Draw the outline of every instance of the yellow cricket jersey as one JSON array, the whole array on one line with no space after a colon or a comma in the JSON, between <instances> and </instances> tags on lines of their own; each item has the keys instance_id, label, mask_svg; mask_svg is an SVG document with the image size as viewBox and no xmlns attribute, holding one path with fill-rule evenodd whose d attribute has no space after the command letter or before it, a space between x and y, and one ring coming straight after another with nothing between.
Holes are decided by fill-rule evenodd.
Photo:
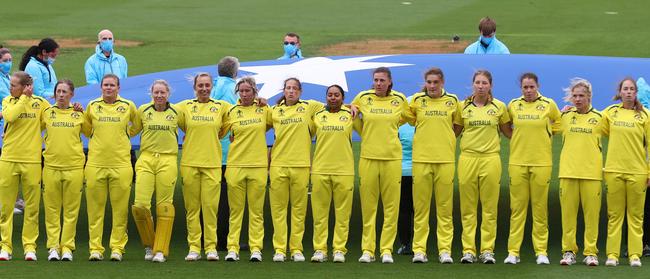
<instances>
[{"instance_id":1,"label":"yellow cricket jersey","mask_svg":"<svg viewBox=\"0 0 650 279\"><path fill-rule=\"evenodd\" d=\"M179 121L184 121L183 117L179 112L175 105L168 103L164 111L156 111L155 107L153 103L149 103L139 107L136 116L136 120L132 129L132 133L136 134L142 131L140 142L140 150L164 154L178 154L178 133Z\"/></svg>"},{"instance_id":2,"label":"yellow cricket jersey","mask_svg":"<svg viewBox=\"0 0 650 279\"><path fill-rule=\"evenodd\" d=\"M403 94L393 90L384 97L380 97L376 95L374 90L367 90L359 93L351 103L358 107L363 121L363 128L361 134L361 158L380 160L402 160L402 154L401 145L398 135L398 130L401 125L406 122L409 116L409 109L407 100Z\"/></svg>"},{"instance_id":3,"label":"yellow cricket jersey","mask_svg":"<svg viewBox=\"0 0 650 279\"><path fill-rule=\"evenodd\" d=\"M559 178L602 180L602 168L603 164L601 139L602 133L602 114L592 108L585 114L578 113L576 109L573 108L561 114L562 149L560 157L559 174Z\"/></svg>"},{"instance_id":4,"label":"yellow cricket jersey","mask_svg":"<svg viewBox=\"0 0 650 279\"><path fill-rule=\"evenodd\" d=\"M454 123L464 127L460 148L463 153L476 155L489 154L498 154L500 150L500 146L499 125L509 123L511 120L504 103L494 98L483 107L478 107L473 103L473 98L464 101L459 108L461 116L461 121Z\"/></svg>"},{"instance_id":5,"label":"yellow cricket jersey","mask_svg":"<svg viewBox=\"0 0 650 279\"><path fill-rule=\"evenodd\" d=\"M41 152L42 148L41 129L41 115L50 105L46 99L36 96L29 97L23 94L19 97L6 96L2 102L2 113L5 121L2 151L0 156L0 160L12 162L29 163L41 163Z\"/></svg>"},{"instance_id":6,"label":"yellow cricket jersey","mask_svg":"<svg viewBox=\"0 0 650 279\"><path fill-rule=\"evenodd\" d=\"M648 115L648 110L644 108L641 112L623 108L622 104L616 104L608 107L603 111L603 133L609 136L607 155L604 172L612 172L634 174L648 174L647 150L650 138L650 121Z\"/></svg>"},{"instance_id":7,"label":"yellow cricket jersey","mask_svg":"<svg viewBox=\"0 0 650 279\"><path fill-rule=\"evenodd\" d=\"M316 144L312 166L312 174L335 175L354 175L354 161L351 143L352 133L352 129L360 125L360 120L354 120L350 111L345 108L341 108L341 110L335 113L329 112L326 108L316 113L313 118L316 134Z\"/></svg>"},{"instance_id":8,"label":"yellow cricket jersey","mask_svg":"<svg viewBox=\"0 0 650 279\"><path fill-rule=\"evenodd\" d=\"M413 117L409 117L410 123L415 126L415 133L413 139L413 148L412 161L424 163L455 163L456 138L453 128L454 122L460 121L459 102L456 95L448 93L444 89L440 98L432 98L424 92L414 94L409 105Z\"/></svg>"},{"instance_id":9,"label":"yellow cricket jersey","mask_svg":"<svg viewBox=\"0 0 650 279\"><path fill-rule=\"evenodd\" d=\"M220 138L224 136L226 132L223 123L225 122L227 113L231 106L230 104L224 101L211 99L205 103L200 103L197 98L179 102L177 106L182 113L184 117L180 127L185 132L185 136L182 147L183 151L181 162L181 166L199 167L206 168L214 168L222 166L222 154Z\"/></svg>"},{"instance_id":10,"label":"yellow cricket jersey","mask_svg":"<svg viewBox=\"0 0 650 279\"><path fill-rule=\"evenodd\" d=\"M41 116L41 124L45 131L44 137L45 149L43 153L44 161L44 165L52 169L58 169L62 170L83 168L86 160L83 150L83 144L80 136L82 132L88 137L91 129L90 124L82 112L75 111L72 107L61 109L55 105L46 109Z\"/></svg>"},{"instance_id":11,"label":"yellow cricket jersey","mask_svg":"<svg viewBox=\"0 0 650 279\"><path fill-rule=\"evenodd\" d=\"M532 166L552 166L552 140L553 130L558 130L560 125L560 112L556 104L552 99L544 97L538 91L538 97L532 102L528 102L522 97L514 99L508 104L508 112L513 123L513 132L510 144L510 152L509 165Z\"/></svg>"},{"instance_id":12,"label":"yellow cricket jersey","mask_svg":"<svg viewBox=\"0 0 650 279\"><path fill-rule=\"evenodd\" d=\"M267 120L271 118L271 108L267 106L259 107L256 101L253 105L245 106L238 104L232 107L228 112L226 126L231 134L232 141L229 145L227 163L228 166L244 167L267 167L268 163L266 138L265 134L270 127Z\"/></svg>"},{"instance_id":13,"label":"yellow cricket jersey","mask_svg":"<svg viewBox=\"0 0 650 279\"><path fill-rule=\"evenodd\" d=\"M88 146L88 158L87 165L93 167L108 168L131 167L130 154L131 147L130 138L133 134L129 132L131 126L135 121L137 108L132 101L119 97L111 104L106 103L101 97L90 102L87 107L85 115L92 128Z\"/></svg>"},{"instance_id":14,"label":"yellow cricket jersey","mask_svg":"<svg viewBox=\"0 0 650 279\"><path fill-rule=\"evenodd\" d=\"M271 166L280 167L310 167L311 140L311 136L313 132L313 127L312 116L323 108L323 104L313 100L300 100L295 104L289 107L284 101L272 107L272 117L267 119L268 124L273 126L275 134L275 141L273 145L271 157Z\"/></svg>"}]
</instances>

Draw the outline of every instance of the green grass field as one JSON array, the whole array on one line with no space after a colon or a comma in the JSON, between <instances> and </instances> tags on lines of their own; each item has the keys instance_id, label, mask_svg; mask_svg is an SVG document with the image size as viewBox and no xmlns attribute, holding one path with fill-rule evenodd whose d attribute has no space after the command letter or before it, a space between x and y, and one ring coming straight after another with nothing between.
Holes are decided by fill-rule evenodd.
<instances>
[{"instance_id":1,"label":"green grass field","mask_svg":"<svg viewBox=\"0 0 650 279\"><path fill-rule=\"evenodd\" d=\"M238 56L241 61L273 59L281 55L280 42L284 33L291 30L302 35L305 56L326 55L320 52L321 47L340 42L371 38L448 39L455 33L467 40L475 40L477 21L488 14L498 21L498 37L505 42L513 53L535 53L643 57L650 57L647 6L644 0L622 1L589 0L569 1L518 1L514 0L492 1L412 1L411 5L404 5L401 0L264 1L260 0L224 1L190 0L183 1L119 0L108 2L71 0L37 1L5 1L0 10L0 41L38 39L49 36L57 38L78 38L92 42L101 28L112 28L118 41L116 51L128 57L131 75L213 64L224 55ZM157 278L188 277L281 277L294 276L339 278L370 277L432 277L462 278L477 277L498 278L519 276L546 278L566 277L595 278L619 277L634 278L648 278L647 269L630 269L625 258L618 268L561 267L557 264L560 258L560 213L557 178L552 181L549 202L550 240L548 251L553 265L536 267L528 233L522 246L522 263L516 266L504 266L501 262L505 256L508 233L509 203L506 171L508 143L504 140L502 154L504 169L499 214L497 245L497 265L441 265L437 263L434 233L430 234L430 264L414 265L407 256L396 256L396 265L358 264L361 228L360 222L359 197L356 193L351 223L348 264L272 263L271 233L272 229L270 218L266 218L265 262L258 264L248 263L248 253L242 252L242 261L237 263L209 262L186 263L182 260L187 251L183 205L179 186L176 195L177 216L170 260L164 264L154 264L142 261L142 252L132 219L129 228L130 239L124 263L87 262L87 217L83 203L79 221L76 258L72 263L46 262L45 234L42 222L38 262L23 262L19 235L23 217L15 217L15 261L0 263L0 274L5 278L48 276L85 277L146 277ZM64 48L55 65L59 78L69 77L79 85L84 85L83 64L93 50L89 48ZM454 243L454 259L458 262L460 247L459 203L456 198L454 211L456 235ZM308 217L304 242L306 255L311 255L311 218ZM604 250L606 213L603 205L599 247ZM22 54L26 48L9 44L13 51L15 71ZM140 41L143 45L135 47L119 47L119 40ZM559 158L559 140L556 136L554 144L555 159ZM109 241L107 228L104 242ZM577 242L582 243L581 230ZM605 255L601 251L601 265ZM358 144L354 145L358 157Z\"/></svg>"}]
</instances>

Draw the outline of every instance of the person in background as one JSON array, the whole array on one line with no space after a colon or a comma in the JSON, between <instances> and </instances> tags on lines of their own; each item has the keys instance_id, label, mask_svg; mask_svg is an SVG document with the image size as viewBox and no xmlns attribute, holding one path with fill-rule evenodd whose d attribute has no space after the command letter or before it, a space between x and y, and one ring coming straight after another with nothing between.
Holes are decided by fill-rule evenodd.
<instances>
[{"instance_id":1,"label":"person in background","mask_svg":"<svg viewBox=\"0 0 650 279\"><path fill-rule=\"evenodd\" d=\"M105 29L98 32L98 40L95 49L95 53L86 60L84 68L87 84L99 84L104 75L109 74L113 74L122 79L126 78L128 73L128 65L125 57L114 52L114 37L112 31Z\"/></svg>"},{"instance_id":2,"label":"person in background","mask_svg":"<svg viewBox=\"0 0 650 279\"><path fill-rule=\"evenodd\" d=\"M496 22L489 17L485 17L480 20L478 28L480 33L479 39L475 42L471 44L465 49L464 54L510 54L510 52L506 45L500 41L496 37Z\"/></svg>"},{"instance_id":3,"label":"person in background","mask_svg":"<svg viewBox=\"0 0 650 279\"><path fill-rule=\"evenodd\" d=\"M54 88L57 82L56 74L52 65L54 64L55 60L59 53L59 46L56 41L50 38L45 38L40 41L38 45L31 46L24 54L19 65L19 69L28 73L33 78L33 95L46 98L53 98L54 94Z\"/></svg>"},{"instance_id":4,"label":"person in background","mask_svg":"<svg viewBox=\"0 0 650 279\"><path fill-rule=\"evenodd\" d=\"M290 32L285 35L283 43L284 47L283 46L284 52L283 56L279 57L278 60L295 59L302 59L303 57L300 46L301 48L300 37L297 33Z\"/></svg>"},{"instance_id":5,"label":"person in background","mask_svg":"<svg viewBox=\"0 0 650 279\"><path fill-rule=\"evenodd\" d=\"M218 62L217 67L218 76L213 81L214 85L210 94L210 98L216 100L221 100L233 105L237 104L238 97L235 91L236 78L240 64L236 57L229 56L225 56ZM229 207L227 179L225 178L227 164L228 152L231 141L228 133L225 137L221 139L222 157L222 174L224 174L221 180L220 197L219 207L218 211L217 238L223 240L227 239L229 232ZM226 241L219 241L217 249L221 251L227 250L227 246Z\"/></svg>"}]
</instances>

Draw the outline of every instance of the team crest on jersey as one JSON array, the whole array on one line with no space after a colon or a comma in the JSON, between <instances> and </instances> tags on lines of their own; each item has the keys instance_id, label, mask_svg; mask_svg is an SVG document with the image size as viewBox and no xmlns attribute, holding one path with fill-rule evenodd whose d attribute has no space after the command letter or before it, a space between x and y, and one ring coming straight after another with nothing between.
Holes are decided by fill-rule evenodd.
<instances>
[{"instance_id":1,"label":"team crest on jersey","mask_svg":"<svg viewBox=\"0 0 650 279\"><path fill-rule=\"evenodd\" d=\"M642 115L638 112L636 112L634 117L636 121L642 121L643 119Z\"/></svg>"},{"instance_id":2,"label":"team crest on jersey","mask_svg":"<svg viewBox=\"0 0 650 279\"><path fill-rule=\"evenodd\" d=\"M487 112L488 115L492 116L496 116L497 112L493 109L489 109Z\"/></svg>"},{"instance_id":3,"label":"team crest on jersey","mask_svg":"<svg viewBox=\"0 0 650 279\"><path fill-rule=\"evenodd\" d=\"M40 108L40 104L37 102L33 102L35 103L32 103L31 107L34 109L38 109Z\"/></svg>"},{"instance_id":4,"label":"team crest on jersey","mask_svg":"<svg viewBox=\"0 0 650 279\"><path fill-rule=\"evenodd\" d=\"M343 122L346 122L350 119L346 116L342 116L338 119Z\"/></svg>"},{"instance_id":5,"label":"team crest on jersey","mask_svg":"<svg viewBox=\"0 0 650 279\"><path fill-rule=\"evenodd\" d=\"M213 106L209 108L210 112L214 113L217 112L217 108L214 106Z\"/></svg>"},{"instance_id":6,"label":"team crest on jersey","mask_svg":"<svg viewBox=\"0 0 650 279\"><path fill-rule=\"evenodd\" d=\"M450 100L446 102L445 101L445 105L448 107L452 107L454 106L454 102Z\"/></svg>"},{"instance_id":7,"label":"team crest on jersey","mask_svg":"<svg viewBox=\"0 0 650 279\"><path fill-rule=\"evenodd\" d=\"M280 108L278 111L279 116L282 117L286 114L285 113L284 109Z\"/></svg>"},{"instance_id":8,"label":"team crest on jersey","mask_svg":"<svg viewBox=\"0 0 650 279\"><path fill-rule=\"evenodd\" d=\"M421 99L421 106L422 108L426 108L427 107L427 103L426 99Z\"/></svg>"},{"instance_id":9,"label":"team crest on jersey","mask_svg":"<svg viewBox=\"0 0 650 279\"><path fill-rule=\"evenodd\" d=\"M192 113L197 113L198 111L198 106L194 105L192 108Z\"/></svg>"},{"instance_id":10,"label":"team crest on jersey","mask_svg":"<svg viewBox=\"0 0 650 279\"><path fill-rule=\"evenodd\" d=\"M52 110L50 114L50 119L56 119L56 112Z\"/></svg>"},{"instance_id":11,"label":"team crest on jersey","mask_svg":"<svg viewBox=\"0 0 650 279\"><path fill-rule=\"evenodd\" d=\"M546 107L544 105L540 104L541 105L537 105L536 108L536 109L540 111L544 111Z\"/></svg>"},{"instance_id":12,"label":"team crest on jersey","mask_svg":"<svg viewBox=\"0 0 650 279\"><path fill-rule=\"evenodd\" d=\"M147 114L147 118L145 119L149 120L152 120L153 116L153 114L154 113L150 112Z\"/></svg>"},{"instance_id":13,"label":"team crest on jersey","mask_svg":"<svg viewBox=\"0 0 650 279\"><path fill-rule=\"evenodd\" d=\"M367 99L366 104L370 106L374 105L373 104L373 100L372 97L369 96Z\"/></svg>"},{"instance_id":14,"label":"team crest on jersey","mask_svg":"<svg viewBox=\"0 0 650 279\"><path fill-rule=\"evenodd\" d=\"M595 118L590 118L589 120L588 118L588 123L592 125L596 125L598 122L599 121Z\"/></svg>"},{"instance_id":15,"label":"team crest on jersey","mask_svg":"<svg viewBox=\"0 0 650 279\"><path fill-rule=\"evenodd\" d=\"M391 105L395 107L399 106L399 104L400 104L398 100L392 100L391 103Z\"/></svg>"},{"instance_id":16,"label":"team crest on jersey","mask_svg":"<svg viewBox=\"0 0 650 279\"><path fill-rule=\"evenodd\" d=\"M520 103L519 102L517 109L517 111L523 111L524 109L524 105Z\"/></svg>"},{"instance_id":17,"label":"team crest on jersey","mask_svg":"<svg viewBox=\"0 0 650 279\"><path fill-rule=\"evenodd\" d=\"M573 116L571 120L571 124L577 124L577 117L575 116Z\"/></svg>"},{"instance_id":18,"label":"team crest on jersey","mask_svg":"<svg viewBox=\"0 0 650 279\"><path fill-rule=\"evenodd\" d=\"M122 106L118 106L116 110L117 112L124 113L126 112L126 108Z\"/></svg>"},{"instance_id":19,"label":"team crest on jersey","mask_svg":"<svg viewBox=\"0 0 650 279\"><path fill-rule=\"evenodd\" d=\"M327 122L327 116L325 115L323 115L320 119L321 122Z\"/></svg>"},{"instance_id":20,"label":"team crest on jersey","mask_svg":"<svg viewBox=\"0 0 650 279\"><path fill-rule=\"evenodd\" d=\"M299 113L304 113L305 109L305 108L301 106L297 106L299 107L295 110Z\"/></svg>"},{"instance_id":21,"label":"team crest on jersey","mask_svg":"<svg viewBox=\"0 0 650 279\"><path fill-rule=\"evenodd\" d=\"M103 113L103 107L100 105L99 104L96 108L97 113Z\"/></svg>"},{"instance_id":22,"label":"team crest on jersey","mask_svg":"<svg viewBox=\"0 0 650 279\"><path fill-rule=\"evenodd\" d=\"M166 120L170 121L174 121L175 120L175 116L170 114L171 115L167 115L166 118Z\"/></svg>"},{"instance_id":23,"label":"team crest on jersey","mask_svg":"<svg viewBox=\"0 0 650 279\"><path fill-rule=\"evenodd\" d=\"M244 117L244 113L240 110L237 110L236 114L237 116L237 118L242 118Z\"/></svg>"},{"instance_id":24,"label":"team crest on jersey","mask_svg":"<svg viewBox=\"0 0 650 279\"><path fill-rule=\"evenodd\" d=\"M74 119L78 119L80 118L80 114L79 113L75 111L76 112L72 112L71 115L71 117Z\"/></svg>"},{"instance_id":25,"label":"team crest on jersey","mask_svg":"<svg viewBox=\"0 0 650 279\"><path fill-rule=\"evenodd\" d=\"M463 115L464 113L463 118L472 118L473 116L473 111L470 109L467 110L463 112Z\"/></svg>"},{"instance_id":26,"label":"team crest on jersey","mask_svg":"<svg viewBox=\"0 0 650 279\"><path fill-rule=\"evenodd\" d=\"M262 109L264 108L259 107L257 108L256 108L255 112L258 114L262 114L264 110Z\"/></svg>"}]
</instances>

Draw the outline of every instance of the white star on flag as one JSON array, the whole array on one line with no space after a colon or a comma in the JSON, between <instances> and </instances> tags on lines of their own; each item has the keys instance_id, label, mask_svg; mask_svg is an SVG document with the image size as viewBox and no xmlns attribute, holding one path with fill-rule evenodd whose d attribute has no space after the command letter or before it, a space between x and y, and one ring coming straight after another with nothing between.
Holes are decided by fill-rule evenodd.
<instances>
[{"instance_id":1,"label":"white star on flag","mask_svg":"<svg viewBox=\"0 0 650 279\"><path fill-rule=\"evenodd\" d=\"M347 93L348 87L346 76L346 72L351 71L370 69L381 67L389 67L410 66L414 64L393 63L381 62L367 62L365 61L389 56L391 55L380 55L378 56L370 56L339 59L332 59L324 57L317 57L304 59L290 64L282 65L254 66L249 66L241 67L240 70L253 73L257 83L263 85L258 94L261 97L269 99L282 91L284 80L291 77L296 77L303 83L307 83L325 86L329 86L333 84L339 84Z\"/></svg>"}]
</instances>

